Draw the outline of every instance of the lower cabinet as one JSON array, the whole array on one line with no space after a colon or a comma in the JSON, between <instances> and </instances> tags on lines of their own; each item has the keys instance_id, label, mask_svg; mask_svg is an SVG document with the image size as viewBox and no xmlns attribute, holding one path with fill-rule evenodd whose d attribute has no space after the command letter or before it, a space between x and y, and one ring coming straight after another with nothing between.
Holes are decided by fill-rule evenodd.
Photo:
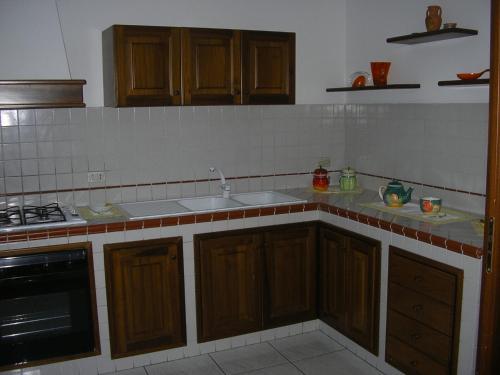
<instances>
[{"instance_id":1,"label":"lower cabinet","mask_svg":"<svg viewBox=\"0 0 500 375\"><path fill-rule=\"evenodd\" d=\"M104 249L111 348L111 358L117 358L164 349L182 346L186 344L182 249L182 237L111 244L104 245Z\"/></svg>"},{"instance_id":2,"label":"lower cabinet","mask_svg":"<svg viewBox=\"0 0 500 375\"><path fill-rule=\"evenodd\" d=\"M322 224L319 233L319 264L319 283L320 287L319 318L372 353L378 354L379 299L380 291L380 242L331 226Z\"/></svg>"},{"instance_id":3,"label":"lower cabinet","mask_svg":"<svg viewBox=\"0 0 500 375\"><path fill-rule=\"evenodd\" d=\"M438 374L448 375L457 373L457 363L459 339L461 301L463 278L463 271L428 259L391 246L389 257L389 280L386 352L386 361L393 366L407 374Z\"/></svg>"},{"instance_id":4,"label":"lower cabinet","mask_svg":"<svg viewBox=\"0 0 500 375\"><path fill-rule=\"evenodd\" d=\"M195 235L195 252L198 341L203 342L242 334L316 318L316 224L307 224L278 226L265 229L261 228Z\"/></svg>"}]
</instances>

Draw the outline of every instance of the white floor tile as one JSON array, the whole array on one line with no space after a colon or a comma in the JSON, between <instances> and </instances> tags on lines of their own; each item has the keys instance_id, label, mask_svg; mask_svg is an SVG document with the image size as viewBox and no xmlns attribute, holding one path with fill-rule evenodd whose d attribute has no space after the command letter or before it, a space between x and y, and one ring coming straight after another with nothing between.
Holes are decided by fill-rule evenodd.
<instances>
[{"instance_id":1,"label":"white floor tile","mask_svg":"<svg viewBox=\"0 0 500 375\"><path fill-rule=\"evenodd\" d=\"M285 358L270 345L266 343L263 343L210 354L210 355L218 364L226 374L239 374L250 371L269 367L285 363L287 362Z\"/></svg>"},{"instance_id":2,"label":"white floor tile","mask_svg":"<svg viewBox=\"0 0 500 375\"><path fill-rule=\"evenodd\" d=\"M271 343L277 350L289 360L293 362L325 354L344 349L345 348L321 332L319 331L315 331L306 334L298 335L276 340Z\"/></svg>"},{"instance_id":3,"label":"white floor tile","mask_svg":"<svg viewBox=\"0 0 500 375\"><path fill-rule=\"evenodd\" d=\"M302 373L295 367L291 364L284 364L280 365L257 370L249 372L242 373L239 375L302 375Z\"/></svg>"},{"instance_id":4,"label":"white floor tile","mask_svg":"<svg viewBox=\"0 0 500 375\"><path fill-rule=\"evenodd\" d=\"M347 350L343 350L304 360L294 363L305 375L381 375L382 373L370 365Z\"/></svg>"},{"instance_id":5,"label":"white floor tile","mask_svg":"<svg viewBox=\"0 0 500 375\"><path fill-rule=\"evenodd\" d=\"M117 375L147 375L146 371L145 371L144 367L138 367L140 368L136 368L120 371L113 374Z\"/></svg>"},{"instance_id":6,"label":"white floor tile","mask_svg":"<svg viewBox=\"0 0 500 375\"><path fill-rule=\"evenodd\" d=\"M148 366L147 365L146 370L148 375L219 375L223 375L223 374L212 359L207 355L194 357Z\"/></svg>"}]
</instances>

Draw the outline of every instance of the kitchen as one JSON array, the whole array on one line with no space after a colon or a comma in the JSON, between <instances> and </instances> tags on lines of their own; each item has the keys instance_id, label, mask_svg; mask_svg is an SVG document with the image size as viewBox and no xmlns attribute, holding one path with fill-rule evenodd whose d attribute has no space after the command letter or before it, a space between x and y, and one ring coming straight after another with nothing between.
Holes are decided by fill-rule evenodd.
<instances>
[{"instance_id":1,"label":"kitchen","mask_svg":"<svg viewBox=\"0 0 500 375\"><path fill-rule=\"evenodd\" d=\"M149 7L129 1L83 2L60 1L24 2L26 9L9 0L4 3L10 15L1 25L1 45L7 49L0 73L1 79L85 79L84 94L87 109L2 111L2 193L23 193L24 201L59 202L78 205L128 202L217 194L218 183L207 169L214 164L230 177L255 176L231 181L235 192L259 191L310 186L309 173L324 156L331 159L330 171L350 165L359 171L361 186L374 190L388 182L379 176L417 182L415 196L430 194L442 197L446 205L480 214L484 211L488 98L488 87L449 88L436 86L439 80L453 79L457 71L480 71L489 64L489 2L442 2L443 19L479 31L479 36L412 46L386 44L385 38L424 30L425 4L415 1L404 4L394 1L316 1L306 6L298 2L271 1L248 4L213 1L209 3L151 1ZM296 106L237 106L124 108L119 110L103 106L101 32L113 24L198 26L296 32ZM389 81L422 84L419 90L342 93L326 93L324 88L342 86L353 71L369 70L369 62L377 59L393 61ZM88 182L88 172L105 172L105 182ZM113 240L98 234L93 243L94 250ZM103 285L104 272L101 264L95 279ZM470 262L471 275L477 276L478 262ZM132 232L126 232L125 241L138 240ZM447 260L447 252L437 253L438 260ZM238 222L229 221L227 229L236 229ZM9 243L7 248L24 247L21 243ZM463 359L473 368L474 358ZM435 189L428 186L446 186L449 190ZM46 240L54 244L68 239Z\"/></svg>"}]
</instances>

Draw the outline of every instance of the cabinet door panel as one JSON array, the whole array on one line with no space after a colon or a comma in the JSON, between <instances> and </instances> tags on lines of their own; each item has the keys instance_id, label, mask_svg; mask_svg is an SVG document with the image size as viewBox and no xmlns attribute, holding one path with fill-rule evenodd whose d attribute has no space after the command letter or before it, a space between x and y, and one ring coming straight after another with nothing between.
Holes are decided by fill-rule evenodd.
<instances>
[{"instance_id":1,"label":"cabinet door panel","mask_svg":"<svg viewBox=\"0 0 500 375\"><path fill-rule=\"evenodd\" d=\"M378 271L379 267L378 256L378 247L373 244L357 238L350 238L349 255L349 261L347 274L348 292L348 308L346 320L347 329L352 339L371 351L377 350L378 328L378 294L379 282Z\"/></svg>"},{"instance_id":2,"label":"cabinet door panel","mask_svg":"<svg viewBox=\"0 0 500 375\"><path fill-rule=\"evenodd\" d=\"M265 233L265 261L266 279L264 313L264 324L265 328L313 319L316 317L316 244L315 227L308 227L296 227L288 229L282 229Z\"/></svg>"},{"instance_id":3,"label":"cabinet door panel","mask_svg":"<svg viewBox=\"0 0 500 375\"><path fill-rule=\"evenodd\" d=\"M114 358L176 346L180 346L185 343L184 303L182 273L182 256L181 241L177 239L146 241L109 245L105 245L107 287L108 291L108 306L110 318L111 341L112 357Z\"/></svg>"},{"instance_id":4,"label":"cabinet door panel","mask_svg":"<svg viewBox=\"0 0 500 375\"><path fill-rule=\"evenodd\" d=\"M293 104L295 101L295 34L291 33L259 32L244 31L242 38L242 52L243 60L242 64L243 88L243 104Z\"/></svg>"},{"instance_id":5,"label":"cabinet door panel","mask_svg":"<svg viewBox=\"0 0 500 375\"><path fill-rule=\"evenodd\" d=\"M320 234L320 313L320 318L341 332L345 332L346 304L346 287L347 247L347 237L326 228L322 228Z\"/></svg>"},{"instance_id":6,"label":"cabinet door panel","mask_svg":"<svg viewBox=\"0 0 500 375\"><path fill-rule=\"evenodd\" d=\"M112 90L105 85L105 96L116 94L116 106L147 106L181 104L180 87L180 33L178 29L165 27L127 26L114 26L113 32L115 58L115 92L106 92ZM103 51L104 65L110 64L107 52ZM109 31L105 31L102 39L106 39Z\"/></svg>"},{"instance_id":7,"label":"cabinet door panel","mask_svg":"<svg viewBox=\"0 0 500 375\"><path fill-rule=\"evenodd\" d=\"M261 302L261 252L259 236L251 235L228 235L218 238L208 238L197 241L196 259L197 265L197 296L198 318L198 341L206 341L236 335L261 329L262 325Z\"/></svg>"},{"instance_id":8,"label":"cabinet door panel","mask_svg":"<svg viewBox=\"0 0 500 375\"><path fill-rule=\"evenodd\" d=\"M183 56L183 72L184 104L202 105L233 104L239 104L241 100L240 92L241 84L240 32L232 30L196 29L192 28L182 30Z\"/></svg>"}]
</instances>

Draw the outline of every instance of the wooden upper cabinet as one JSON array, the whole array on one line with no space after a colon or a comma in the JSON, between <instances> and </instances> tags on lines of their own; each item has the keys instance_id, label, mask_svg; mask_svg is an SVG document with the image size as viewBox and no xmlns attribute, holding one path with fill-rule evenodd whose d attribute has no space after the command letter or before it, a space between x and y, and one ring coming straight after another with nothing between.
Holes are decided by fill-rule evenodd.
<instances>
[{"instance_id":1,"label":"wooden upper cabinet","mask_svg":"<svg viewBox=\"0 0 500 375\"><path fill-rule=\"evenodd\" d=\"M182 249L182 240L180 236L176 238L111 244L104 245L109 320L112 358L116 358L186 345L185 332Z\"/></svg>"},{"instance_id":2,"label":"wooden upper cabinet","mask_svg":"<svg viewBox=\"0 0 500 375\"><path fill-rule=\"evenodd\" d=\"M183 105L218 105L241 104L241 69L240 46L240 32L235 30L200 29L192 28L182 29L183 69Z\"/></svg>"},{"instance_id":3,"label":"wooden upper cabinet","mask_svg":"<svg viewBox=\"0 0 500 375\"><path fill-rule=\"evenodd\" d=\"M242 31L242 60L243 104L295 104L295 33L255 31Z\"/></svg>"},{"instance_id":4,"label":"wooden upper cabinet","mask_svg":"<svg viewBox=\"0 0 500 375\"><path fill-rule=\"evenodd\" d=\"M261 297L262 293L261 258L261 239L257 234L243 234L198 235L195 243L196 275L197 279L198 341L202 342L257 331L262 328L262 306Z\"/></svg>"},{"instance_id":5,"label":"wooden upper cabinet","mask_svg":"<svg viewBox=\"0 0 500 375\"><path fill-rule=\"evenodd\" d=\"M317 318L316 308L316 225L301 225L264 232L264 252L266 285L264 295L264 328L267 328L310 320Z\"/></svg>"},{"instance_id":6,"label":"wooden upper cabinet","mask_svg":"<svg viewBox=\"0 0 500 375\"><path fill-rule=\"evenodd\" d=\"M181 105L180 29L168 27L132 26L114 25L103 32L103 67L104 89L104 106L150 106Z\"/></svg>"}]
</instances>

